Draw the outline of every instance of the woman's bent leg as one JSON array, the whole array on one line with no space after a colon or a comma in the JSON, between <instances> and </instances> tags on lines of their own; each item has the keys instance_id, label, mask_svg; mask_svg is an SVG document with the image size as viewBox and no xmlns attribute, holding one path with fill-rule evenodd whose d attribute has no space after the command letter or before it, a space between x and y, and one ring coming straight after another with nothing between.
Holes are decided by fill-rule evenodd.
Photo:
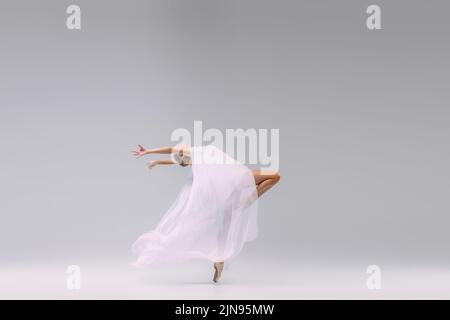
<instances>
[{"instance_id":1,"label":"woman's bent leg","mask_svg":"<svg viewBox=\"0 0 450 320\"><path fill-rule=\"evenodd\" d=\"M255 170L254 169L253 174L255 181L257 192L259 197L264 193L271 188L277 183L279 182L280 178L281 178L279 173L278 172L262 173L261 170Z\"/></svg>"}]
</instances>

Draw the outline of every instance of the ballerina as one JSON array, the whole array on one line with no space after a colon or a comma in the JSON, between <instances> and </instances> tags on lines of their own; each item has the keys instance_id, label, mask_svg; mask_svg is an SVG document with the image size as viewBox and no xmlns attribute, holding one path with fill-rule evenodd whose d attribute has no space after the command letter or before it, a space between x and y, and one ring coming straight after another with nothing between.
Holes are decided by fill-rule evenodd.
<instances>
[{"instance_id":1,"label":"ballerina","mask_svg":"<svg viewBox=\"0 0 450 320\"><path fill-rule=\"evenodd\" d=\"M258 198L281 180L278 172L267 173L260 170L251 170L228 155L218 148L212 145L193 147L181 146L147 149L139 144L137 149L131 152L138 158L151 154L171 154L170 158L161 160L153 160L148 163L149 170L158 165L166 165L177 164L183 167L191 167L189 177L179 193L175 201L159 222L155 229L141 235L132 245L132 250L138 257L134 265L139 266L176 262L193 258L200 258L209 260L213 262L214 272L213 280L216 284L221 276L225 261L237 255L242 249L246 242L254 240L257 236L257 224Z\"/></svg>"}]
</instances>

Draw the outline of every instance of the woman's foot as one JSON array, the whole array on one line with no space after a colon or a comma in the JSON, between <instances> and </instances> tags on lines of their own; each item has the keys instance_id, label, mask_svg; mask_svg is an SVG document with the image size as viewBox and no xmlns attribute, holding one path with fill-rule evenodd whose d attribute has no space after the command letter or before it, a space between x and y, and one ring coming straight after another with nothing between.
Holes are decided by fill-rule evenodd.
<instances>
[{"instance_id":1,"label":"woman's foot","mask_svg":"<svg viewBox=\"0 0 450 320\"><path fill-rule=\"evenodd\" d=\"M221 276L222 270L223 272L224 262L215 262L214 265L215 272L214 275L213 280L216 284L218 282Z\"/></svg>"}]
</instances>

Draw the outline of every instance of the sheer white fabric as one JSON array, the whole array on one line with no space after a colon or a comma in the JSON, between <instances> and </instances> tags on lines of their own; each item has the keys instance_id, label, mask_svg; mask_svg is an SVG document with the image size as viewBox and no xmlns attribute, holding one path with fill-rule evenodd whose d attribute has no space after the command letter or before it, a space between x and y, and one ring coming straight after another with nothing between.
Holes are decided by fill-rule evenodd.
<instances>
[{"instance_id":1,"label":"sheer white fabric","mask_svg":"<svg viewBox=\"0 0 450 320\"><path fill-rule=\"evenodd\" d=\"M252 173L248 168L232 158L215 146L210 145L190 148L192 165L189 178L181 189L175 201L163 217L155 229L144 234L138 238L132 246L133 252L139 256L133 265L138 266L175 262L196 258L207 259L213 261L225 261L237 255L242 249L245 242L253 240L257 237L257 195L255 183Z\"/></svg>"}]
</instances>

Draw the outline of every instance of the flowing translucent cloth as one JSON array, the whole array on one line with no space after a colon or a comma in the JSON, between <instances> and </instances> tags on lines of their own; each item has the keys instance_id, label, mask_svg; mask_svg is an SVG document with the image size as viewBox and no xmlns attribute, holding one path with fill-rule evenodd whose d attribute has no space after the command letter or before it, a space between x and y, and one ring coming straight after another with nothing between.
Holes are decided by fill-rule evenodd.
<instances>
[{"instance_id":1,"label":"flowing translucent cloth","mask_svg":"<svg viewBox=\"0 0 450 320\"><path fill-rule=\"evenodd\" d=\"M232 158L217 147L210 145L209 146L193 147L190 150L192 160L191 171L189 177L179 193L175 201L159 222L155 229L141 235L132 246L132 250L138 257L134 266L152 265L177 262L194 258L207 259L211 261L225 261L237 255L242 249L246 241L254 240L257 236L257 192L252 172L248 168Z\"/></svg>"}]
</instances>

